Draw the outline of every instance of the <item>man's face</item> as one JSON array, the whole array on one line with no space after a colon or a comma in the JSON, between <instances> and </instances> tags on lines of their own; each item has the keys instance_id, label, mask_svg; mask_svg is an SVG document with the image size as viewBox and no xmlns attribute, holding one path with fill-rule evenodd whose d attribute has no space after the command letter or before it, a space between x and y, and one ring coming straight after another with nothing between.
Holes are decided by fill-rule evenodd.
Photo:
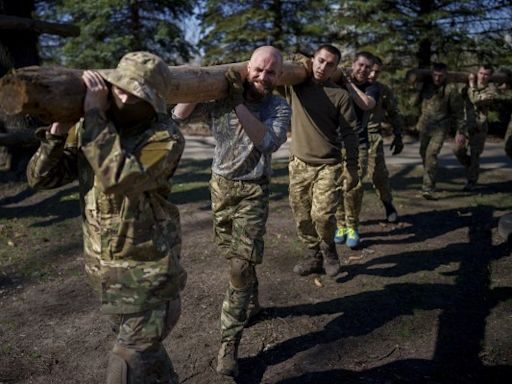
<instances>
[{"instance_id":1,"label":"man's face","mask_svg":"<svg viewBox=\"0 0 512 384\"><path fill-rule=\"evenodd\" d=\"M352 65L352 73L351 75L355 82L359 84L365 83L368 79L368 77L372 68L372 61L360 55Z\"/></svg>"},{"instance_id":2,"label":"man's face","mask_svg":"<svg viewBox=\"0 0 512 384\"><path fill-rule=\"evenodd\" d=\"M372 83L372 84L376 82L377 81L381 71L381 66L378 64L374 64L371 69L370 73L368 77L368 82Z\"/></svg>"},{"instance_id":3,"label":"man's face","mask_svg":"<svg viewBox=\"0 0 512 384\"><path fill-rule=\"evenodd\" d=\"M312 70L314 79L320 82L328 80L331 77L335 70L339 61L338 56L324 49L319 50L313 58L312 63Z\"/></svg>"},{"instance_id":4,"label":"man's face","mask_svg":"<svg viewBox=\"0 0 512 384\"><path fill-rule=\"evenodd\" d=\"M248 71L247 80L248 92L254 97L262 97L270 94L277 83L282 71L282 65L280 60L273 55L262 53L252 57L247 67Z\"/></svg>"},{"instance_id":5,"label":"man's face","mask_svg":"<svg viewBox=\"0 0 512 384\"><path fill-rule=\"evenodd\" d=\"M439 86L443 84L445 82L446 78L446 71L440 70L442 71L434 70L432 73L432 77L433 83L435 86Z\"/></svg>"},{"instance_id":6,"label":"man's face","mask_svg":"<svg viewBox=\"0 0 512 384\"><path fill-rule=\"evenodd\" d=\"M112 87L112 91L115 97L123 104L135 104L139 102L143 102L143 100L136 96L114 85Z\"/></svg>"},{"instance_id":7,"label":"man's face","mask_svg":"<svg viewBox=\"0 0 512 384\"><path fill-rule=\"evenodd\" d=\"M487 86L489 82L489 80L492 75L492 69L486 69L482 67L481 67L478 72L477 75L477 81L480 86Z\"/></svg>"}]
</instances>

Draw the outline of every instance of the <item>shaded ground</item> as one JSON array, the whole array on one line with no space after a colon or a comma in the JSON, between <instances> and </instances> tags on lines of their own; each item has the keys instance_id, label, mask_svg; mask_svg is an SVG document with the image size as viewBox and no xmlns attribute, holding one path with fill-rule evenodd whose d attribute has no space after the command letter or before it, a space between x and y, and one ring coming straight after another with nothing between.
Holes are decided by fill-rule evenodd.
<instances>
[{"instance_id":1,"label":"shaded ground","mask_svg":"<svg viewBox=\"0 0 512 384\"><path fill-rule=\"evenodd\" d=\"M271 211L267 229L265 261L259 270L262 303L267 307L265 314L244 332L240 353L241 376L234 382L242 384L263 383L505 383L512 376L512 250L497 234L497 219L512 208L512 176L510 168L483 172L481 187L473 194L462 193L463 177L461 169L445 169L440 172L440 200L426 201L416 195L420 184L420 170L413 166L392 166L395 202L401 216L398 224L383 223L383 209L373 192L366 193L361 228L364 241L360 250L350 251L342 245L338 250L344 262L343 272L333 280L320 275L321 288L310 278L297 277L290 271L302 249L297 241L287 197L287 171L285 162L277 162L272 190ZM81 240L76 187L72 186L52 192L33 193L22 183L0 184L0 383L103 383L107 352L111 347L113 338L82 273ZM182 258L189 275L188 285L183 293L183 315L166 344L183 383L216 383L231 382L216 376L214 369L219 340L219 311L227 281L225 261L218 256L213 245L207 185L210 161L183 161L175 181L174 199L180 206L184 242Z\"/></svg>"}]
</instances>

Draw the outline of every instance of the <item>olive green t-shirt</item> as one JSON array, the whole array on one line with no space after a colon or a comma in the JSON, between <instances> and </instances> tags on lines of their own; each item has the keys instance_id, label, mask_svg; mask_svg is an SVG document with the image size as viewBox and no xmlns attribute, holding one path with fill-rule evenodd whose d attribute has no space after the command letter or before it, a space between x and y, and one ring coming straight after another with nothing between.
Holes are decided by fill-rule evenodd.
<instances>
[{"instance_id":1,"label":"olive green t-shirt","mask_svg":"<svg viewBox=\"0 0 512 384\"><path fill-rule=\"evenodd\" d=\"M343 143L347 151L347 165L357 164L357 137L355 133L356 119L351 99L347 91L330 81L318 83L309 78L303 83L285 88L285 95L292 109L292 119L291 123L292 141L291 150L292 154L307 163L318 164L335 164L341 160L341 148Z\"/></svg>"}]
</instances>

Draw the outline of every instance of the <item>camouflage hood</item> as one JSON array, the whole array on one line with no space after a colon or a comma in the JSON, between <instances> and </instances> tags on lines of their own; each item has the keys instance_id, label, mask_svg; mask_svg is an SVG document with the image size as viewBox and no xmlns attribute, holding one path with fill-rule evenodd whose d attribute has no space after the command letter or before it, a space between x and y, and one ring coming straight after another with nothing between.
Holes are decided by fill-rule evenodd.
<instances>
[{"instance_id":1,"label":"camouflage hood","mask_svg":"<svg viewBox=\"0 0 512 384\"><path fill-rule=\"evenodd\" d=\"M110 83L146 101L154 108L157 113L166 113L166 100L165 96L170 83L171 73L168 67L161 58L148 52L132 52L123 56L115 70L102 70L98 71L103 78Z\"/></svg>"}]
</instances>

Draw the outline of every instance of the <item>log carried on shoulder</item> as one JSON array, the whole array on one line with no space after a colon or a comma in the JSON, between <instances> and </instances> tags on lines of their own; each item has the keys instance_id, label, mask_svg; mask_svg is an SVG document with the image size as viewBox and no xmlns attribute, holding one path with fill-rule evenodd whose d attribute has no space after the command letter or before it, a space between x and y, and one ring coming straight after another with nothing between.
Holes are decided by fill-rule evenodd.
<instances>
[{"instance_id":1,"label":"log carried on shoulder","mask_svg":"<svg viewBox=\"0 0 512 384\"><path fill-rule=\"evenodd\" d=\"M83 115L82 106L86 88L81 78L83 71L58 67L43 67L34 66L18 69L0 79L0 110L7 114L27 114L38 118L44 122L49 123L56 121L63 122L76 122ZM224 74L229 67L233 67L240 72L247 62L229 64L205 67L181 66L170 66L172 77L166 96L168 103L173 104L181 102L201 102L221 98L227 95L228 86ZM283 66L283 74L280 80L280 85L292 85L302 82L306 77L306 71L301 65L291 62L285 62Z\"/></svg>"},{"instance_id":2,"label":"log carried on shoulder","mask_svg":"<svg viewBox=\"0 0 512 384\"><path fill-rule=\"evenodd\" d=\"M426 80L431 78L432 70L428 69L415 68L410 70L406 72L406 81L411 84L418 82L423 82ZM461 83L467 83L468 81L469 72L465 72L447 71L446 77L448 82ZM495 72L491 77L489 81L499 83L508 83L512 82L512 77L506 73L500 72Z\"/></svg>"}]
</instances>

